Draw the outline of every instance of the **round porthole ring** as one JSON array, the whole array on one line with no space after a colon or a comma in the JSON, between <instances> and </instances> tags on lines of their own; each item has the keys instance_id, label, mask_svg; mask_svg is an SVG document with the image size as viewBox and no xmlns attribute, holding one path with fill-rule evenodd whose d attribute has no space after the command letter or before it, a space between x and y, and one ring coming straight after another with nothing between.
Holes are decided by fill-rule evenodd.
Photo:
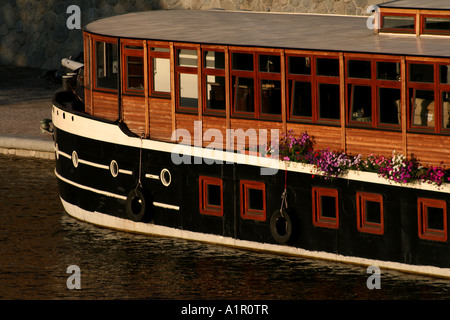
<instances>
[{"instance_id":1,"label":"round porthole ring","mask_svg":"<svg viewBox=\"0 0 450 320\"><path fill-rule=\"evenodd\" d=\"M78 166L79 161L77 152L75 151L73 151L72 154L71 159L72 157L72 162L74 167L77 168Z\"/></svg>"},{"instance_id":2,"label":"round porthole ring","mask_svg":"<svg viewBox=\"0 0 450 320\"><path fill-rule=\"evenodd\" d=\"M165 168L161 170L160 177L161 182L164 186L168 187L171 183L171 174L169 170ZM168 176L168 178L166 178L166 173Z\"/></svg>"},{"instance_id":3,"label":"round porthole ring","mask_svg":"<svg viewBox=\"0 0 450 320\"><path fill-rule=\"evenodd\" d=\"M117 161L113 160L112 160L110 164L110 172L113 177L117 177L119 173L119 169Z\"/></svg>"}]
</instances>

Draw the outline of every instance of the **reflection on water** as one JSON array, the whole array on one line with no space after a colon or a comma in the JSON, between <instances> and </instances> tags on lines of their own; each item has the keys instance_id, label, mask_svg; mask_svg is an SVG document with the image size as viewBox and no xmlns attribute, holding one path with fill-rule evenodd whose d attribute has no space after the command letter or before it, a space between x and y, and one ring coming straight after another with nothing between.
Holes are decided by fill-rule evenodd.
<instances>
[{"instance_id":1,"label":"reflection on water","mask_svg":"<svg viewBox=\"0 0 450 320\"><path fill-rule=\"evenodd\" d=\"M284 300L301 299L450 299L450 281L422 276L382 270L380 290L368 290L366 284L368 275L363 267L315 260L244 251L231 248L176 239L130 234L101 228L76 220L65 214L59 201L53 169L53 161L11 157L0 155L0 261L0 299L232 299ZM81 290L69 290L65 284L70 274L65 273L69 265L78 265L81 270Z\"/></svg>"}]
</instances>

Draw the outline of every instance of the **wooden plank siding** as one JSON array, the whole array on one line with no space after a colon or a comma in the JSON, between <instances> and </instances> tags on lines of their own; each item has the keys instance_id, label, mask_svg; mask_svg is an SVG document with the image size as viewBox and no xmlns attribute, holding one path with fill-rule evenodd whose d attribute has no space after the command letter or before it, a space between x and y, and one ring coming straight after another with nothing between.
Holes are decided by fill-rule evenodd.
<instances>
[{"instance_id":1,"label":"wooden plank siding","mask_svg":"<svg viewBox=\"0 0 450 320\"><path fill-rule=\"evenodd\" d=\"M230 118L230 129L234 130L235 138L239 132L237 130L241 129L246 136L245 141L242 139L233 138L235 139L228 138L228 142L227 149L231 148L230 147L230 143L234 143L234 150L242 150L243 148L247 148L251 146L261 146L266 147L270 141L272 141L274 137L271 136L271 129L275 129L278 130L280 138L283 131L283 122L265 121L260 121L256 120L246 119ZM266 130L266 136L260 136L260 130Z\"/></svg>"},{"instance_id":2,"label":"wooden plank siding","mask_svg":"<svg viewBox=\"0 0 450 320\"><path fill-rule=\"evenodd\" d=\"M347 152L354 155L360 153L364 156L367 156L371 154L379 155L380 154L387 156L391 155L394 150L402 154L402 133L400 132L373 130L354 128L346 128L346 138Z\"/></svg>"},{"instance_id":3,"label":"wooden plank siding","mask_svg":"<svg viewBox=\"0 0 450 320\"><path fill-rule=\"evenodd\" d=\"M149 123L150 137L151 139L169 142L171 141L172 129L172 120L171 99L165 99L149 98Z\"/></svg>"},{"instance_id":4,"label":"wooden plank siding","mask_svg":"<svg viewBox=\"0 0 450 320\"><path fill-rule=\"evenodd\" d=\"M146 121L145 117L146 113L145 108L145 98L140 96L128 96L122 95L122 117L123 121L127 126L129 130L139 136L146 133Z\"/></svg>"},{"instance_id":5,"label":"wooden plank siding","mask_svg":"<svg viewBox=\"0 0 450 320\"><path fill-rule=\"evenodd\" d=\"M93 91L92 94L92 115L103 118L107 120L116 121L119 117L118 104L117 93L108 93Z\"/></svg>"},{"instance_id":6,"label":"wooden plank siding","mask_svg":"<svg viewBox=\"0 0 450 320\"><path fill-rule=\"evenodd\" d=\"M293 130L293 134L297 137L304 132L306 132L314 138L315 144L314 149L324 149L329 148L336 151L343 150L342 142L341 139L342 135L341 131L341 127L335 126L330 126L306 124L294 123L287 123L287 130Z\"/></svg>"},{"instance_id":7,"label":"wooden plank siding","mask_svg":"<svg viewBox=\"0 0 450 320\"><path fill-rule=\"evenodd\" d=\"M426 134L407 133L407 146L408 156L414 155L418 159L421 164L426 165L431 165L436 166L441 164L441 161L447 168L450 164L450 136L446 136Z\"/></svg>"}]
</instances>

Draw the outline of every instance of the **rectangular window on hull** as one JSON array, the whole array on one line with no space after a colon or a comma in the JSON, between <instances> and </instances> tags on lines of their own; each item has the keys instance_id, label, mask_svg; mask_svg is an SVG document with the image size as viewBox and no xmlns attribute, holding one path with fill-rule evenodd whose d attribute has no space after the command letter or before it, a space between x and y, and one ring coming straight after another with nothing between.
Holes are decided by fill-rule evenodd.
<instances>
[{"instance_id":1,"label":"rectangular window on hull","mask_svg":"<svg viewBox=\"0 0 450 320\"><path fill-rule=\"evenodd\" d=\"M266 220L266 197L265 184L261 182L251 181L240 181L240 191L241 213L241 217L244 219L248 219L264 221Z\"/></svg>"},{"instance_id":2,"label":"rectangular window on hull","mask_svg":"<svg viewBox=\"0 0 450 320\"><path fill-rule=\"evenodd\" d=\"M424 198L418 198L418 215L419 237L422 239L440 241L447 241L448 237L447 230L447 204L445 200L428 199Z\"/></svg>"},{"instance_id":3,"label":"rectangular window on hull","mask_svg":"<svg viewBox=\"0 0 450 320\"><path fill-rule=\"evenodd\" d=\"M360 232L363 232L377 234L384 234L384 226L383 203L383 196L380 194L369 193L361 192L357 192L356 196L357 214L357 227Z\"/></svg>"},{"instance_id":4,"label":"rectangular window on hull","mask_svg":"<svg viewBox=\"0 0 450 320\"><path fill-rule=\"evenodd\" d=\"M97 88L104 89L117 90L118 86L118 51L118 47L116 43L114 43L95 41L95 69L96 81L95 83Z\"/></svg>"},{"instance_id":5,"label":"rectangular window on hull","mask_svg":"<svg viewBox=\"0 0 450 320\"><path fill-rule=\"evenodd\" d=\"M313 210L313 224L316 226L336 229L339 228L339 211L338 190L336 189L314 187L312 188Z\"/></svg>"},{"instance_id":6,"label":"rectangular window on hull","mask_svg":"<svg viewBox=\"0 0 450 320\"><path fill-rule=\"evenodd\" d=\"M222 179L210 177L200 176L199 179L199 197L200 213L208 215L223 216L223 183Z\"/></svg>"}]
</instances>

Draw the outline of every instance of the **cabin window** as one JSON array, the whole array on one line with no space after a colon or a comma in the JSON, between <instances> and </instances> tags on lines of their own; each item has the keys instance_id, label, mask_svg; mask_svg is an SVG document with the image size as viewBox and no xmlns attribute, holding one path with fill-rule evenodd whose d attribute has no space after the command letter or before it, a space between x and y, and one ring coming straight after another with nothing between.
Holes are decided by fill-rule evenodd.
<instances>
[{"instance_id":1,"label":"cabin window","mask_svg":"<svg viewBox=\"0 0 450 320\"><path fill-rule=\"evenodd\" d=\"M149 78L151 82L149 86L150 90L150 95L153 96L170 97L171 90L170 51L169 47L150 47L149 50L150 64L149 62L151 76Z\"/></svg>"},{"instance_id":2,"label":"cabin window","mask_svg":"<svg viewBox=\"0 0 450 320\"><path fill-rule=\"evenodd\" d=\"M427 34L446 34L450 33L450 17L440 16L422 16L422 33Z\"/></svg>"},{"instance_id":3,"label":"cabin window","mask_svg":"<svg viewBox=\"0 0 450 320\"><path fill-rule=\"evenodd\" d=\"M313 224L320 227L333 228L335 229L339 227L339 209L338 194L338 190L329 188L314 187L312 188L313 210Z\"/></svg>"},{"instance_id":4,"label":"cabin window","mask_svg":"<svg viewBox=\"0 0 450 320\"><path fill-rule=\"evenodd\" d=\"M357 192L356 196L357 214L357 227L360 232L363 232L377 234L383 234L384 232L383 200L383 196L380 194L369 193L361 192Z\"/></svg>"},{"instance_id":5,"label":"cabin window","mask_svg":"<svg viewBox=\"0 0 450 320\"><path fill-rule=\"evenodd\" d=\"M340 95L339 74L340 76L339 67L339 59L335 58L316 58L316 72L318 84L317 83L318 111L318 120L340 120Z\"/></svg>"},{"instance_id":6,"label":"cabin window","mask_svg":"<svg viewBox=\"0 0 450 320\"><path fill-rule=\"evenodd\" d=\"M210 215L223 216L223 183L222 179L210 177L200 176L199 179L199 197L200 213Z\"/></svg>"},{"instance_id":7,"label":"cabin window","mask_svg":"<svg viewBox=\"0 0 450 320\"><path fill-rule=\"evenodd\" d=\"M402 15L404 14L391 15L381 14L381 30L387 32L413 33L415 33L415 15Z\"/></svg>"},{"instance_id":8,"label":"cabin window","mask_svg":"<svg viewBox=\"0 0 450 320\"><path fill-rule=\"evenodd\" d=\"M122 62L124 66L123 69L123 87L124 93L129 94L144 94L144 68L143 47L140 45L124 44L122 50L123 58Z\"/></svg>"},{"instance_id":9,"label":"cabin window","mask_svg":"<svg viewBox=\"0 0 450 320\"><path fill-rule=\"evenodd\" d=\"M430 199L422 198L418 198L418 217L419 237L422 239L440 241L447 241L447 204L445 200Z\"/></svg>"},{"instance_id":10,"label":"cabin window","mask_svg":"<svg viewBox=\"0 0 450 320\"><path fill-rule=\"evenodd\" d=\"M178 83L177 102L177 110L183 112L194 113L198 113L198 103L199 95L198 88L198 57L196 49L177 49L176 60L176 74Z\"/></svg>"},{"instance_id":11,"label":"cabin window","mask_svg":"<svg viewBox=\"0 0 450 320\"><path fill-rule=\"evenodd\" d=\"M117 90L118 86L118 48L117 43L107 42L95 41L95 76L96 74L95 84L96 88L102 89Z\"/></svg>"},{"instance_id":12,"label":"cabin window","mask_svg":"<svg viewBox=\"0 0 450 320\"><path fill-rule=\"evenodd\" d=\"M261 182L251 181L246 181L244 180L240 182L241 215L242 219L248 219L264 221L266 220L266 197L265 184Z\"/></svg>"},{"instance_id":13,"label":"cabin window","mask_svg":"<svg viewBox=\"0 0 450 320\"><path fill-rule=\"evenodd\" d=\"M447 91L442 93L442 112L441 110L442 116L442 128L445 129L450 129L450 92Z\"/></svg>"},{"instance_id":14,"label":"cabin window","mask_svg":"<svg viewBox=\"0 0 450 320\"><path fill-rule=\"evenodd\" d=\"M401 120L401 83L400 75L401 71L400 63L396 61L376 61L376 71L377 97L378 119L378 126L392 126L399 127Z\"/></svg>"},{"instance_id":15,"label":"cabin window","mask_svg":"<svg viewBox=\"0 0 450 320\"><path fill-rule=\"evenodd\" d=\"M431 64L421 64L411 63L409 66L409 81L414 82L429 83L433 83L434 81L434 66Z\"/></svg>"},{"instance_id":16,"label":"cabin window","mask_svg":"<svg viewBox=\"0 0 450 320\"><path fill-rule=\"evenodd\" d=\"M306 56L287 56L288 65L287 80L288 86L288 91L289 119L294 120L313 121L313 83L311 71L313 62L312 57Z\"/></svg>"},{"instance_id":17,"label":"cabin window","mask_svg":"<svg viewBox=\"0 0 450 320\"><path fill-rule=\"evenodd\" d=\"M273 119L281 119L281 59L280 55L258 53L238 52L231 53L231 74L232 84L233 106L233 116L254 117Z\"/></svg>"},{"instance_id":18,"label":"cabin window","mask_svg":"<svg viewBox=\"0 0 450 320\"><path fill-rule=\"evenodd\" d=\"M202 86L204 99L204 113L206 114L225 115L226 103L226 93L225 62L225 55L224 51L206 50L203 53L203 77L204 85Z\"/></svg>"}]
</instances>

